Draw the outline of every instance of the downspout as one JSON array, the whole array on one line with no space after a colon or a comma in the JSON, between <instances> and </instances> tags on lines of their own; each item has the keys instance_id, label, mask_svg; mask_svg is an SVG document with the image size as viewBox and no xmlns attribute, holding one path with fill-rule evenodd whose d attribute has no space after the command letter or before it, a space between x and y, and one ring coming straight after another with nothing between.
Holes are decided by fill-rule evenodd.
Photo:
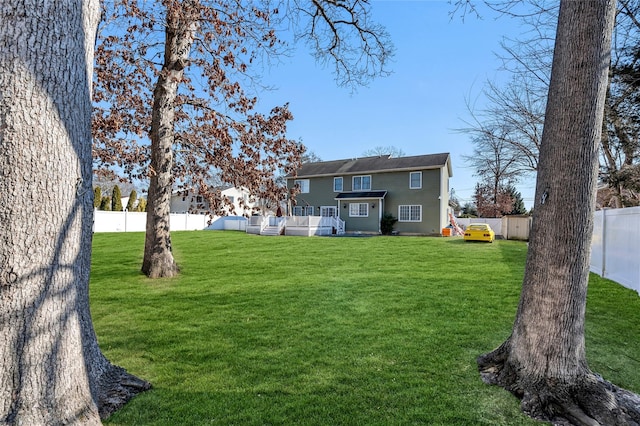
<instances>
[{"instance_id":1,"label":"downspout","mask_svg":"<svg viewBox=\"0 0 640 426\"><path fill-rule=\"evenodd\" d=\"M381 234L381 222L383 211L383 200L381 197L378 201L379 213L378 224L379 230L378 228L378 233Z\"/></svg>"}]
</instances>

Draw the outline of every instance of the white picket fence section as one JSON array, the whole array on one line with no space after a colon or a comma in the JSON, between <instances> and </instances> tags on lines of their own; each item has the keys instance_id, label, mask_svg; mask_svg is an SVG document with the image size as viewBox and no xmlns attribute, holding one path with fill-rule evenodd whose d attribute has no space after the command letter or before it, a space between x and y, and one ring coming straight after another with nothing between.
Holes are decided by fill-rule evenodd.
<instances>
[{"instance_id":1,"label":"white picket fence section","mask_svg":"<svg viewBox=\"0 0 640 426\"><path fill-rule=\"evenodd\" d=\"M608 209L597 211L594 217L594 227L590 267L591 271L636 291L640 294L640 207L619 209Z\"/></svg>"},{"instance_id":2,"label":"white picket fence section","mask_svg":"<svg viewBox=\"0 0 640 426\"><path fill-rule=\"evenodd\" d=\"M212 230L231 230L246 231L247 218L239 216L214 216L212 219L207 215L183 213L185 214L170 214L170 225L172 231L201 230L205 229ZM94 210L94 217L93 232L145 232L146 228L146 212L129 212L125 211L119 212ZM211 219L211 223L207 223Z\"/></svg>"}]
</instances>

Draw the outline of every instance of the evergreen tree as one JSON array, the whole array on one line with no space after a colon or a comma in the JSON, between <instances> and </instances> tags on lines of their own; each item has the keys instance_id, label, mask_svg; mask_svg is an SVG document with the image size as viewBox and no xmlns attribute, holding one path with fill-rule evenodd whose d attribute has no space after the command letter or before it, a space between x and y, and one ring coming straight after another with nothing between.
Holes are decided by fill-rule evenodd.
<instances>
[{"instance_id":1,"label":"evergreen tree","mask_svg":"<svg viewBox=\"0 0 640 426\"><path fill-rule=\"evenodd\" d=\"M528 214L524 204L521 193L512 185L508 185L506 189L506 193L507 192L511 198L513 203L511 211L504 213L510 215L523 215Z\"/></svg>"},{"instance_id":2,"label":"evergreen tree","mask_svg":"<svg viewBox=\"0 0 640 426\"><path fill-rule=\"evenodd\" d=\"M104 196L101 200L100 208L98 209L105 211L111 211L111 197L107 196Z\"/></svg>"},{"instance_id":3,"label":"evergreen tree","mask_svg":"<svg viewBox=\"0 0 640 426\"><path fill-rule=\"evenodd\" d=\"M134 207L137 199L137 193L134 188L130 193L126 208L127 211L134 211Z\"/></svg>"},{"instance_id":4,"label":"evergreen tree","mask_svg":"<svg viewBox=\"0 0 640 426\"><path fill-rule=\"evenodd\" d=\"M137 207L136 207L135 211L140 212L146 212L147 204L147 200L143 198L141 198L138 203Z\"/></svg>"},{"instance_id":5,"label":"evergreen tree","mask_svg":"<svg viewBox=\"0 0 640 426\"><path fill-rule=\"evenodd\" d=\"M94 208L100 208L101 202L102 200L101 189L99 186L94 188Z\"/></svg>"},{"instance_id":6,"label":"evergreen tree","mask_svg":"<svg viewBox=\"0 0 640 426\"><path fill-rule=\"evenodd\" d=\"M476 217L478 216L478 212L476 207L475 204L466 202L462 208L462 217Z\"/></svg>"},{"instance_id":7,"label":"evergreen tree","mask_svg":"<svg viewBox=\"0 0 640 426\"><path fill-rule=\"evenodd\" d=\"M121 193L120 189L118 185L113 186L111 202L112 206L112 211L122 211L123 209L121 198Z\"/></svg>"}]
</instances>

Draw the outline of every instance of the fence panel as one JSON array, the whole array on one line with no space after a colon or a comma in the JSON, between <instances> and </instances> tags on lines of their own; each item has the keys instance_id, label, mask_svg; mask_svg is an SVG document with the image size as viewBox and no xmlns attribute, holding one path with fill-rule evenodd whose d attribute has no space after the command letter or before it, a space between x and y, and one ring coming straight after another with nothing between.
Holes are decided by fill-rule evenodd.
<instances>
[{"instance_id":1,"label":"fence panel","mask_svg":"<svg viewBox=\"0 0 640 426\"><path fill-rule=\"evenodd\" d=\"M233 216L215 217L211 220L211 224L208 223L210 218L208 215L192 214L184 213L186 214L170 214L170 225L172 231L198 230L208 229L213 230L235 230L246 231L247 219L239 216ZM146 212L133 212L119 211L119 212L95 210L94 215L93 232L145 232L146 228Z\"/></svg>"},{"instance_id":2,"label":"fence panel","mask_svg":"<svg viewBox=\"0 0 640 426\"><path fill-rule=\"evenodd\" d=\"M488 224L494 231L496 235L502 235L502 218L455 218L457 223L465 228L471 223L484 223Z\"/></svg>"},{"instance_id":3,"label":"fence panel","mask_svg":"<svg viewBox=\"0 0 640 426\"><path fill-rule=\"evenodd\" d=\"M640 293L640 207L619 209L608 209L597 211L594 217L594 229L590 267L591 271L621 284Z\"/></svg>"}]
</instances>

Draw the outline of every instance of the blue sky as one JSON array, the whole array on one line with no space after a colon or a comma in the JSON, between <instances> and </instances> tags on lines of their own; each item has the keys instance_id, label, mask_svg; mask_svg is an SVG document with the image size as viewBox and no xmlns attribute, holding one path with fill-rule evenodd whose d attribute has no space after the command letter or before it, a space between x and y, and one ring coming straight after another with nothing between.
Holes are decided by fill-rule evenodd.
<instances>
[{"instance_id":1,"label":"blue sky","mask_svg":"<svg viewBox=\"0 0 640 426\"><path fill-rule=\"evenodd\" d=\"M294 118L289 127L289 137L301 141L324 161L362 156L365 150L379 146L394 146L403 150L407 156L446 152L451 154L454 175L450 183L461 201L471 201L476 179L461 157L474 149L468 135L455 131L465 126L464 119L470 119L466 103L470 102L479 110L483 105L482 89L487 79L500 81L509 77L499 70L501 62L496 56L503 36L518 36L517 23L505 17L497 19L488 10L482 20L470 15L463 20L448 16L453 7L445 1L372 0L372 10L375 20L386 27L396 48L396 54L390 66L392 76L377 79L353 94L348 88L337 87L330 69L317 64L304 44L296 47L295 55L263 73L263 82L275 86L276 90L261 94L260 104L266 109L288 101ZM533 205L534 182L530 180L517 185L528 209Z\"/></svg>"}]
</instances>

